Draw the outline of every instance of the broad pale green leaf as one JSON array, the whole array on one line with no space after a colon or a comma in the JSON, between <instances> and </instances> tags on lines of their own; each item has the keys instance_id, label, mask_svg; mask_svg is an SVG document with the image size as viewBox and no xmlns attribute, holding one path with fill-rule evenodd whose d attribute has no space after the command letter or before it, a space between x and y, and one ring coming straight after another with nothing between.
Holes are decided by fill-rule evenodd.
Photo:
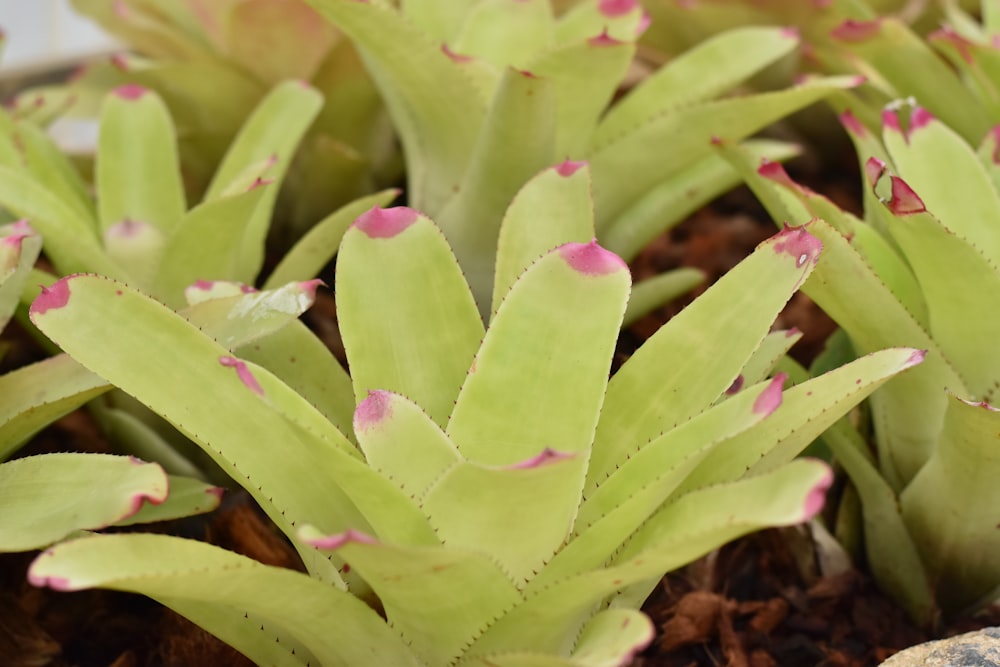
<instances>
[{"instance_id":1,"label":"broad pale green leaf","mask_svg":"<svg viewBox=\"0 0 1000 667\"><path fill-rule=\"evenodd\" d=\"M461 28L453 40L448 40L448 44L455 52L483 59L501 68L509 66L529 71L528 63L536 56L550 47L554 38L554 18L550 0L524 0L514 3L507 0L479 0L466 14Z\"/></svg>"},{"instance_id":2,"label":"broad pale green leaf","mask_svg":"<svg viewBox=\"0 0 1000 667\"><path fill-rule=\"evenodd\" d=\"M45 547L76 531L104 528L136 514L146 502L161 503L167 498L168 479L161 467L127 457L92 454L47 454L18 459L0 464L0 505L3 509L3 518L0 522L0 552L23 551Z\"/></svg>"},{"instance_id":3,"label":"broad pale green leaf","mask_svg":"<svg viewBox=\"0 0 1000 667\"><path fill-rule=\"evenodd\" d=\"M66 355L58 355L7 373L0 376L0 459L6 458L38 431L60 417L83 405L111 388L108 383Z\"/></svg>"},{"instance_id":4,"label":"broad pale green leaf","mask_svg":"<svg viewBox=\"0 0 1000 667\"><path fill-rule=\"evenodd\" d=\"M539 590L564 578L603 566L609 555L615 553L628 537L665 503L687 476L713 448L767 417L780 402L781 380L774 380L750 389L724 404L710 409L658 437L649 443L585 499L580 509L571 541L554 557L530 584L530 590Z\"/></svg>"},{"instance_id":5,"label":"broad pale green leaf","mask_svg":"<svg viewBox=\"0 0 1000 667\"><path fill-rule=\"evenodd\" d=\"M184 290L198 281L231 280L252 284L255 273L247 276L242 270L241 249L249 231L247 226L276 187L272 184L261 184L243 193L204 202L187 213L167 241L156 277L154 293L166 303L177 309L185 305Z\"/></svg>"},{"instance_id":6,"label":"broad pale green leaf","mask_svg":"<svg viewBox=\"0 0 1000 667\"><path fill-rule=\"evenodd\" d=\"M116 526L122 526L171 520L187 517L212 511L218 507L221 501L223 489L188 477L169 475L168 480L168 494L165 500L157 504L146 503L134 514L115 523Z\"/></svg>"},{"instance_id":7,"label":"broad pale green leaf","mask_svg":"<svg viewBox=\"0 0 1000 667\"><path fill-rule=\"evenodd\" d=\"M973 605L987 602L995 595L1000 577L1000 566L996 558L1000 545L996 511L1000 504L1000 486L996 484L1000 470L1000 449L997 442L1000 429L1000 411L988 404L969 402L950 394L938 448L900 496L903 517L923 558L938 594L937 601L948 613L956 613Z\"/></svg>"},{"instance_id":8,"label":"broad pale green leaf","mask_svg":"<svg viewBox=\"0 0 1000 667\"><path fill-rule=\"evenodd\" d=\"M264 289L277 287L293 281L309 280L317 275L333 258L339 248L341 239L348 228L358 216L376 206L385 207L399 195L399 190L389 189L351 202L324 218L309 229L284 256L265 282Z\"/></svg>"},{"instance_id":9,"label":"broad pale green leaf","mask_svg":"<svg viewBox=\"0 0 1000 667\"><path fill-rule=\"evenodd\" d=\"M340 327L358 403L372 390L382 389L399 393L420 405L437 424L444 427L483 335L483 325L468 287L444 237L431 221L411 209L402 208L376 209L362 215L344 235L337 263L336 293Z\"/></svg>"},{"instance_id":10,"label":"broad pale green leaf","mask_svg":"<svg viewBox=\"0 0 1000 667\"><path fill-rule=\"evenodd\" d=\"M795 50L801 42L795 29L768 27L746 27L728 31L710 38L667 63L645 79L607 113L593 138L595 144L607 143L668 110L711 100L730 90L754 74Z\"/></svg>"},{"instance_id":11,"label":"broad pale green leaf","mask_svg":"<svg viewBox=\"0 0 1000 667\"><path fill-rule=\"evenodd\" d=\"M922 364L874 394L871 401L879 444L879 469L897 492L920 469L936 446L936 438L941 428L945 406L942 387L969 394L954 367L928 333L900 303L846 239L822 220L807 223L806 228L824 243L824 257L803 290L847 332L855 349L863 354L894 345L911 347L928 351Z\"/></svg>"},{"instance_id":12,"label":"broad pale green leaf","mask_svg":"<svg viewBox=\"0 0 1000 667\"><path fill-rule=\"evenodd\" d=\"M650 619L643 613L630 609L606 609L595 615L586 625L572 654L567 657L542 653L527 653L506 651L459 661L459 667L617 667L630 664L635 655L649 644L655 636L655 629Z\"/></svg>"},{"instance_id":13,"label":"broad pale green leaf","mask_svg":"<svg viewBox=\"0 0 1000 667\"><path fill-rule=\"evenodd\" d=\"M503 216L513 197L529 179L555 160L555 94L553 82L509 67L504 72L456 195L434 218L452 246L483 316L489 312L499 231Z\"/></svg>"},{"instance_id":14,"label":"broad pale green leaf","mask_svg":"<svg viewBox=\"0 0 1000 667\"><path fill-rule=\"evenodd\" d=\"M797 524L810 518L822 507L822 498L833 477L827 465L813 460L798 460L777 471L738 482L692 493L667 506L651 519L613 566L583 573L557 582L537 592L509 611L476 640L467 652L470 657L486 655L516 646L522 649L566 654L571 651L581 629L592 615L596 605L631 584L657 578L742 535L769 526Z\"/></svg>"},{"instance_id":15,"label":"broad pale green leaf","mask_svg":"<svg viewBox=\"0 0 1000 667\"><path fill-rule=\"evenodd\" d=\"M546 448L560 452L585 454L589 449L604 397L610 363L631 283L627 267L621 259L594 243L568 243L545 255L518 280L499 307L459 395L446 430L463 455L472 462L494 466L511 465L526 460Z\"/></svg>"},{"instance_id":16,"label":"broad pale green leaf","mask_svg":"<svg viewBox=\"0 0 1000 667\"><path fill-rule=\"evenodd\" d=\"M364 534L353 531L336 535L324 536L313 531L303 531L303 539L321 549L333 550L362 575L372 586L385 608L387 620L426 665L450 664L489 623L521 599L513 584L487 554L457 548L417 547L381 543Z\"/></svg>"},{"instance_id":17,"label":"broad pale green leaf","mask_svg":"<svg viewBox=\"0 0 1000 667\"><path fill-rule=\"evenodd\" d=\"M905 136L900 128L897 113L889 111L884 114L885 123L883 138L898 173L915 192L930 213L936 217L946 229L966 239L994 266L1000 266L1000 226L983 222L1000 219L1000 195L971 147L954 131L936 119L920 106L910 113L909 127ZM940 165L948 165L948 172L942 173ZM922 282L925 291L931 286Z\"/></svg>"},{"instance_id":18,"label":"broad pale green leaf","mask_svg":"<svg viewBox=\"0 0 1000 667\"><path fill-rule=\"evenodd\" d=\"M720 100L682 108L650 118L622 133L601 141L592 141L589 159L593 170L598 229L599 233L639 197L688 164L708 154L714 138L736 141L756 132L769 124L834 92L857 84L857 79L850 77L833 77L812 80L792 88L780 91ZM725 128L720 138L720 128Z\"/></svg>"},{"instance_id":19,"label":"broad pale green leaf","mask_svg":"<svg viewBox=\"0 0 1000 667\"><path fill-rule=\"evenodd\" d=\"M876 352L786 390L782 397L782 406L767 420L716 448L685 482L681 492L739 479L749 471L754 474L775 469L795 457L839 418L896 374L921 363L924 353L907 348Z\"/></svg>"},{"instance_id":20,"label":"broad pale green leaf","mask_svg":"<svg viewBox=\"0 0 1000 667\"><path fill-rule=\"evenodd\" d=\"M517 278L539 257L558 246L570 242L585 243L594 238L593 210L590 192L591 183L589 167L583 162L567 161L544 170L525 184L510 203L500 227L496 253L496 273L493 287L492 316Z\"/></svg>"},{"instance_id":21,"label":"broad pale green leaf","mask_svg":"<svg viewBox=\"0 0 1000 667\"><path fill-rule=\"evenodd\" d=\"M3 128L0 132L10 131L10 136L17 146L16 162L12 163L0 160L9 166L25 165L39 183L60 198L63 203L74 208L81 217L88 219L94 219L96 215L93 199L77 168L70 162L70 158L58 147L41 126L29 121L23 121Z\"/></svg>"},{"instance_id":22,"label":"broad pale green leaf","mask_svg":"<svg viewBox=\"0 0 1000 667\"><path fill-rule=\"evenodd\" d=\"M780 310L813 269L821 249L820 242L802 229L787 229L760 245L753 253L663 327L640 348L610 380L595 439L586 490L591 491L646 442L696 414L710 404L732 385L740 370L760 344Z\"/></svg>"},{"instance_id":23,"label":"broad pale green leaf","mask_svg":"<svg viewBox=\"0 0 1000 667\"><path fill-rule=\"evenodd\" d=\"M513 465L498 467L488 467L462 461L450 467L429 490L423 500L422 506L437 534L445 544L490 555L520 590L553 557L569 535L580 503L580 489L587 462L584 452L569 454L546 449L531 458Z\"/></svg>"},{"instance_id":24,"label":"broad pale green leaf","mask_svg":"<svg viewBox=\"0 0 1000 667\"><path fill-rule=\"evenodd\" d=\"M137 85L125 85L117 88L106 96L100 116L100 134L95 166L95 180L99 218L102 232L128 222L146 223L167 234L181 221L186 209L185 195L181 178L174 126L166 106L156 93Z\"/></svg>"},{"instance_id":25,"label":"broad pale green leaf","mask_svg":"<svg viewBox=\"0 0 1000 667\"><path fill-rule=\"evenodd\" d=\"M400 490L366 466L355 449L319 412L270 373L236 358L170 309L117 282L95 276L76 276L62 280L43 292L32 306L32 321L78 360L154 410L199 445L225 470L251 493L277 525L291 535L293 525L311 523L331 532L369 526L365 515L376 521L371 530L383 537L435 540L421 515ZM176 349L173 355L149 355L149 350ZM108 321L120 323L109 332ZM179 377L184 390L177 390Z\"/></svg>"},{"instance_id":26,"label":"broad pale green leaf","mask_svg":"<svg viewBox=\"0 0 1000 667\"><path fill-rule=\"evenodd\" d=\"M890 225L890 232L902 249L919 281L928 306L930 332L944 353L954 364L966 387L977 400L984 400L995 394L1000 376L1000 355L994 352L996 342L1000 336L1000 277L997 267L986 254L984 245L960 232L949 230L943 222L925 211L907 214L894 215ZM980 218L980 223L990 218Z\"/></svg>"},{"instance_id":27,"label":"broad pale green leaf","mask_svg":"<svg viewBox=\"0 0 1000 667\"><path fill-rule=\"evenodd\" d=\"M585 41L564 46L542 54L528 65L528 70L537 76L551 79L555 88L556 120L555 128L556 136L554 155L578 157L584 155L599 121L622 82L635 54L636 48L633 42L623 42L601 35L596 35Z\"/></svg>"},{"instance_id":28,"label":"broad pale green leaf","mask_svg":"<svg viewBox=\"0 0 1000 667\"><path fill-rule=\"evenodd\" d=\"M740 175L728 164L717 155L711 154L694 161L681 170L669 176L629 206L602 230L600 240L606 246L630 262L657 236L664 233L696 211L740 183ZM742 148L749 152L755 161L765 159L776 162L792 158L801 152L799 148L790 144L765 140L750 140L742 144Z\"/></svg>"},{"instance_id":29,"label":"broad pale green leaf","mask_svg":"<svg viewBox=\"0 0 1000 667\"><path fill-rule=\"evenodd\" d=\"M169 605L177 599L179 612L194 611L192 617L213 633L212 620L223 623L222 635L239 650L254 658L274 659L275 651L262 648L261 635L272 645L284 636L305 647L317 665L394 665L416 667L422 665L400 638L374 610L352 595L296 571L267 566L253 560L204 543L161 535L130 534L91 536L58 545L40 555L29 569L29 580L36 585L67 591L99 587L144 594ZM241 619L247 614L243 630L237 630L231 616Z\"/></svg>"},{"instance_id":30,"label":"broad pale green leaf","mask_svg":"<svg viewBox=\"0 0 1000 667\"><path fill-rule=\"evenodd\" d=\"M413 23L434 40L441 42L449 42L457 33L465 19L466 14L479 0L404 0L400 3L402 13Z\"/></svg>"},{"instance_id":31,"label":"broad pale green leaf","mask_svg":"<svg viewBox=\"0 0 1000 667\"><path fill-rule=\"evenodd\" d=\"M408 162L407 172L409 204L418 210L436 214L460 184L479 129L486 115L487 101L476 86L440 48L440 43L431 39L393 8L379 3L363 3L350 0L310 0L310 4L329 19L355 42L381 92L403 144Z\"/></svg>"},{"instance_id":32,"label":"broad pale green leaf","mask_svg":"<svg viewBox=\"0 0 1000 667\"><path fill-rule=\"evenodd\" d=\"M860 498L867 562L880 588L902 603L907 612L914 618L929 622L935 609L934 594L926 571L908 528L903 521L898 497L880 473L867 451L868 444L846 420L842 419L824 433L823 440L830 448L849 477Z\"/></svg>"},{"instance_id":33,"label":"broad pale green leaf","mask_svg":"<svg viewBox=\"0 0 1000 667\"><path fill-rule=\"evenodd\" d=\"M766 336L747 362L733 385L727 389L722 398L738 395L743 387L758 383L771 375L772 371L778 363L802 337L802 333L796 328L774 331Z\"/></svg>"},{"instance_id":34,"label":"broad pale green leaf","mask_svg":"<svg viewBox=\"0 0 1000 667\"><path fill-rule=\"evenodd\" d=\"M92 271L111 277L123 277L123 271L103 251L96 235L95 221L83 217L70 205L63 202L58 196L37 183L28 175L16 169L0 165L0 204L18 217L28 219L32 227L42 235L47 256L51 259L60 273Z\"/></svg>"},{"instance_id":35,"label":"broad pale green leaf","mask_svg":"<svg viewBox=\"0 0 1000 667\"><path fill-rule=\"evenodd\" d=\"M442 476L447 470L462 460L457 449L444 432L419 406L399 394L375 389L358 405L354 420L354 431L368 464L382 475L398 483L403 490L422 503L426 493Z\"/></svg>"}]
</instances>

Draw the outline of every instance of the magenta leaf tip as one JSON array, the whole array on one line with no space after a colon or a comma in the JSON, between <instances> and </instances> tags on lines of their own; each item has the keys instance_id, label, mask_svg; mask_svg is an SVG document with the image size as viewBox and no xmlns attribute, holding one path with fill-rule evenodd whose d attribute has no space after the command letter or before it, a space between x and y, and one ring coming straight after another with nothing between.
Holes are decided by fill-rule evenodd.
<instances>
[{"instance_id":1,"label":"magenta leaf tip","mask_svg":"<svg viewBox=\"0 0 1000 667\"><path fill-rule=\"evenodd\" d=\"M391 415L391 393L383 390L371 390L365 399L358 404L354 414L354 425L357 430L362 431L375 426Z\"/></svg>"},{"instance_id":2,"label":"magenta leaf tip","mask_svg":"<svg viewBox=\"0 0 1000 667\"><path fill-rule=\"evenodd\" d=\"M795 258L796 267L802 267L808 262L816 262L822 250L822 241L808 233L804 227L798 226L794 227L786 225L784 229L775 236L774 251L780 254L786 254Z\"/></svg>"},{"instance_id":3,"label":"magenta leaf tip","mask_svg":"<svg viewBox=\"0 0 1000 667\"><path fill-rule=\"evenodd\" d=\"M235 369L238 377L243 384L255 393L261 396L264 396L264 390L249 369L245 362L232 356L227 356L219 357L219 362L222 366Z\"/></svg>"},{"instance_id":4,"label":"magenta leaf tip","mask_svg":"<svg viewBox=\"0 0 1000 667\"><path fill-rule=\"evenodd\" d=\"M926 211L926 207L915 191L901 178L897 176L891 176L891 198L887 206L893 214L900 216L921 213Z\"/></svg>"},{"instance_id":5,"label":"magenta leaf tip","mask_svg":"<svg viewBox=\"0 0 1000 667\"><path fill-rule=\"evenodd\" d=\"M561 452L547 447L538 454L526 460L518 462L506 467L506 469L531 469L574 458L576 454L569 452Z\"/></svg>"},{"instance_id":6,"label":"magenta leaf tip","mask_svg":"<svg viewBox=\"0 0 1000 667\"><path fill-rule=\"evenodd\" d=\"M575 161L567 159L554 167L556 171L560 176L568 178L574 174L580 169L588 165L588 161Z\"/></svg>"},{"instance_id":7,"label":"magenta leaf tip","mask_svg":"<svg viewBox=\"0 0 1000 667\"><path fill-rule=\"evenodd\" d=\"M847 19L830 31L830 36L838 40L848 42L858 42L865 41L873 37L880 31L881 21L877 19L870 21L859 21L851 19Z\"/></svg>"},{"instance_id":8,"label":"magenta leaf tip","mask_svg":"<svg viewBox=\"0 0 1000 667\"><path fill-rule=\"evenodd\" d=\"M600 13L607 17L614 17L623 16L635 10L638 5L638 0L600 0L598 7Z\"/></svg>"},{"instance_id":9,"label":"magenta leaf tip","mask_svg":"<svg viewBox=\"0 0 1000 667\"><path fill-rule=\"evenodd\" d=\"M751 410L755 414L760 414L766 416L774 412L782 404L782 393L784 384L788 377L786 373L777 373L768 385L755 400Z\"/></svg>"},{"instance_id":10,"label":"magenta leaf tip","mask_svg":"<svg viewBox=\"0 0 1000 667\"><path fill-rule=\"evenodd\" d=\"M825 471L823 476L813 487L808 493L806 497L803 509L804 516L803 521L809 520L818 514L823 508L825 504L827 491L831 488L834 480L834 476L832 470L824 464Z\"/></svg>"},{"instance_id":11,"label":"magenta leaf tip","mask_svg":"<svg viewBox=\"0 0 1000 667\"><path fill-rule=\"evenodd\" d=\"M114 89L113 93L121 99L130 100L136 100L142 97L149 89L137 84L125 84Z\"/></svg>"},{"instance_id":12,"label":"magenta leaf tip","mask_svg":"<svg viewBox=\"0 0 1000 667\"><path fill-rule=\"evenodd\" d=\"M610 274L620 270L628 270L627 265L618 255L598 245L596 239L588 243L568 243L559 247L558 251L567 264L580 273L596 276Z\"/></svg>"},{"instance_id":13,"label":"magenta leaf tip","mask_svg":"<svg viewBox=\"0 0 1000 667\"><path fill-rule=\"evenodd\" d=\"M43 286L40 293L34 300L29 309L29 314L34 322L35 315L43 315L50 310L64 307L68 302L70 295L70 289L68 285L70 278L64 278L47 287Z\"/></svg>"},{"instance_id":14,"label":"magenta leaf tip","mask_svg":"<svg viewBox=\"0 0 1000 667\"><path fill-rule=\"evenodd\" d=\"M378 540L371 536L363 532L353 529L349 529L343 532L331 535L315 538L305 540L306 543L317 548L325 550L337 550L348 544L378 544Z\"/></svg>"},{"instance_id":15,"label":"magenta leaf tip","mask_svg":"<svg viewBox=\"0 0 1000 667\"><path fill-rule=\"evenodd\" d=\"M375 207L358 217L353 224L361 231L371 238L391 238L397 235L416 222L419 216L419 212L407 207L396 207L384 209L375 205Z\"/></svg>"}]
</instances>

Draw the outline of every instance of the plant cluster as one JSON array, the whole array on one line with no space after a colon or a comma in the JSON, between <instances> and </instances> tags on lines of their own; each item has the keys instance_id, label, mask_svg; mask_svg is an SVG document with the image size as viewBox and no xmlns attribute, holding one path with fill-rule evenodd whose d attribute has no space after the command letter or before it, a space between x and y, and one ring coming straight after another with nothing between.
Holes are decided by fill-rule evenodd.
<instances>
[{"instance_id":1,"label":"plant cluster","mask_svg":"<svg viewBox=\"0 0 1000 667\"><path fill-rule=\"evenodd\" d=\"M102 587L148 594L264 665L623 665L650 641L654 629L639 608L662 575L750 531L813 520L839 467L852 483L839 502L835 532L914 617L924 623L993 601L1000 590L998 515L1000 360L994 358L1000 288L1000 147L996 2L983 1L979 24L954 1L940 7L950 27L927 32L862 1L778 3L770 9L800 28L769 27L757 3L716 0L678 3L626 0L328 0L128 1L76 0L75 4L145 51L90 70L69 87L30 92L53 103L0 110L0 282L0 325L16 316L54 356L0 376L0 458L8 458L39 429L84 404L120 447L143 458L58 453L0 463L0 550L47 549L31 564L29 581L60 591ZM696 284L701 274L684 271L633 286L627 264L649 241L742 179L785 227L662 327L613 373L612 358L622 325ZM861 218L794 182L779 164L800 148L754 134L822 99L840 112L868 179ZM210 511L219 500L210 478L244 487L297 551L305 572L272 567L205 543L159 534L94 531ZM785 356L801 334L771 330L780 310L800 287L842 326L808 372ZM90 181L42 129L74 94L77 113L95 112L100 130ZM334 258L337 321L348 369L299 318L315 301L319 275ZM630 81L640 44L664 45L669 12L687 12L694 47ZM740 95L766 69L795 58L829 74ZM396 136L403 150L406 206L388 207L399 190L370 191L393 169ZM287 255L268 262L267 239L283 222L292 219ZM819 437L837 466L799 455ZM717 12L742 7L735 26Z\"/></svg>"}]
</instances>

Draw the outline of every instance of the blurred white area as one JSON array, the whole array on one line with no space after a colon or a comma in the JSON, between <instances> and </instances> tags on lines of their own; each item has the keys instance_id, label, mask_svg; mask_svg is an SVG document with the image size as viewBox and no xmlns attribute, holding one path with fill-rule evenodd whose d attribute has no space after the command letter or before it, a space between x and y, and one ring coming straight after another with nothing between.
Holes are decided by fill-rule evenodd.
<instances>
[{"instance_id":1,"label":"blurred white area","mask_svg":"<svg viewBox=\"0 0 1000 667\"><path fill-rule=\"evenodd\" d=\"M5 44L0 55L0 75L43 70L52 67L64 67L89 56L112 52L120 48L114 40L107 35L94 23L76 14L67 0L0 0L0 26L6 37Z\"/></svg>"}]
</instances>

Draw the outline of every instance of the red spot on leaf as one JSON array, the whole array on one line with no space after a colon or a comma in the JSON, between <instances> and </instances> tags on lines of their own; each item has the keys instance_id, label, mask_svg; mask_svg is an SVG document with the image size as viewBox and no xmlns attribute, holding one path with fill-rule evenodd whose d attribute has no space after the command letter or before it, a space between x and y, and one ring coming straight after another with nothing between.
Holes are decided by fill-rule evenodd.
<instances>
[{"instance_id":1,"label":"red spot on leaf","mask_svg":"<svg viewBox=\"0 0 1000 667\"><path fill-rule=\"evenodd\" d=\"M114 89L113 92L116 96L126 100L136 100L142 97L148 90L148 89L137 84L125 84Z\"/></svg>"},{"instance_id":2,"label":"red spot on leaf","mask_svg":"<svg viewBox=\"0 0 1000 667\"><path fill-rule=\"evenodd\" d=\"M507 466L507 469L530 469L569 459L574 458L575 454L567 452L560 452L549 448L545 448L538 454L526 460Z\"/></svg>"},{"instance_id":3,"label":"red spot on leaf","mask_svg":"<svg viewBox=\"0 0 1000 667\"><path fill-rule=\"evenodd\" d=\"M51 309L57 309L65 306L70 296L69 282L69 278L65 278L60 280L48 287L42 287L41 292L29 308L29 312L32 317L36 315L43 315Z\"/></svg>"},{"instance_id":4,"label":"red spot on leaf","mask_svg":"<svg viewBox=\"0 0 1000 667\"><path fill-rule=\"evenodd\" d=\"M599 10L604 16L611 17L623 16L633 11L638 5L638 0L600 0L598 7Z\"/></svg>"},{"instance_id":5,"label":"red spot on leaf","mask_svg":"<svg viewBox=\"0 0 1000 667\"><path fill-rule=\"evenodd\" d=\"M405 207L396 207L384 209L377 206L358 217L353 224L361 231L371 238L390 238L396 236L417 221L419 214L415 210Z\"/></svg>"},{"instance_id":6,"label":"red spot on leaf","mask_svg":"<svg viewBox=\"0 0 1000 667\"><path fill-rule=\"evenodd\" d=\"M795 258L796 266L801 267L810 261L815 262L819 256L822 249L821 241L807 232L804 227L792 227L786 225L783 230L773 237L775 241L773 248L776 253L789 255Z\"/></svg>"},{"instance_id":7,"label":"red spot on leaf","mask_svg":"<svg viewBox=\"0 0 1000 667\"><path fill-rule=\"evenodd\" d=\"M588 275L603 275L613 273L620 270L628 270L625 262L617 255L599 246L595 239L589 243L568 243L558 248L560 255L572 268L581 273Z\"/></svg>"},{"instance_id":8,"label":"red spot on leaf","mask_svg":"<svg viewBox=\"0 0 1000 667\"><path fill-rule=\"evenodd\" d=\"M219 358L219 363L225 367L232 368L236 370L238 377L243 384L255 393L262 396L264 395L263 389L257 380L250 371L245 362L232 356L223 356Z\"/></svg>"},{"instance_id":9,"label":"red spot on leaf","mask_svg":"<svg viewBox=\"0 0 1000 667\"><path fill-rule=\"evenodd\" d=\"M877 35L880 30L881 24L880 20L876 19L871 21L857 21L852 19L848 19L831 30L830 36L836 39L847 42L859 42L868 40Z\"/></svg>"},{"instance_id":10,"label":"red spot on leaf","mask_svg":"<svg viewBox=\"0 0 1000 667\"><path fill-rule=\"evenodd\" d=\"M392 411L391 401L392 397L391 392L380 390L369 391L368 396L358 404L354 414L354 426L358 431L363 431L380 423L391 415Z\"/></svg>"}]
</instances>

